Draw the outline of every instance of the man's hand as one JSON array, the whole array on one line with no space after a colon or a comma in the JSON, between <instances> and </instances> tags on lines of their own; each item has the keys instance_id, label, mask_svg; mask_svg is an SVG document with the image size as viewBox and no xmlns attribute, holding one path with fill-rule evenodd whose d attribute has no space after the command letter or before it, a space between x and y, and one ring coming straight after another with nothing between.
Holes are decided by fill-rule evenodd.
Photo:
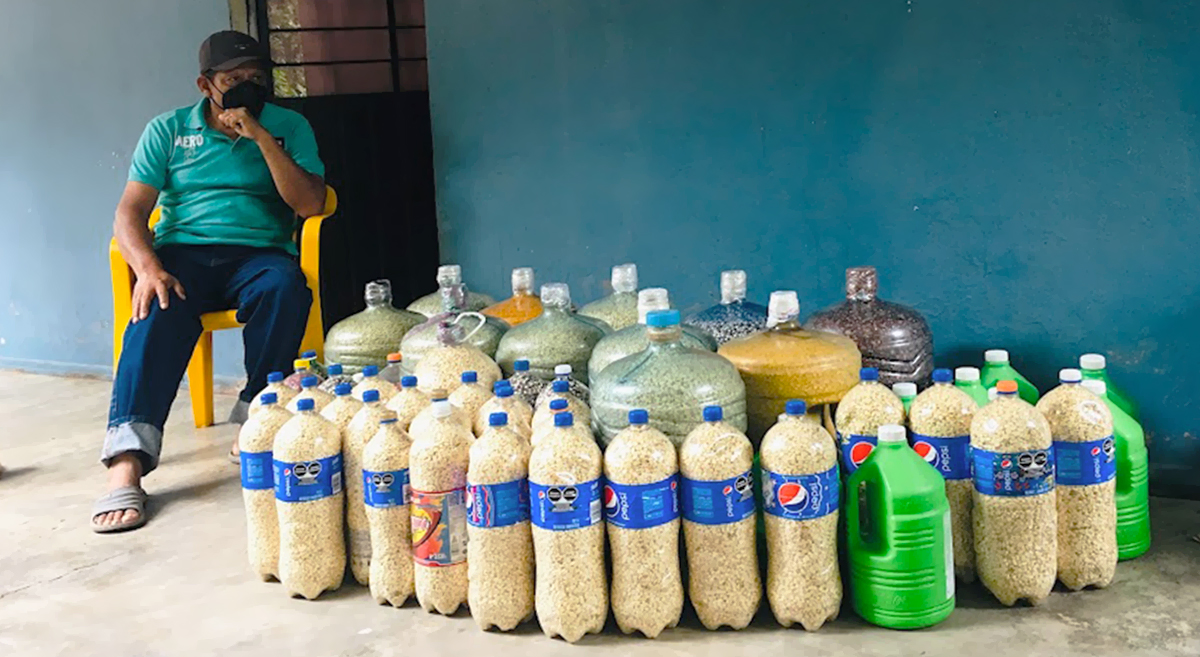
<instances>
[{"instance_id":1,"label":"man's hand","mask_svg":"<svg viewBox=\"0 0 1200 657\"><path fill-rule=\"evenodd\" d=\"M240 107L222 111L218 116L218 120L227 127L235 131L238 136L258 142L261 138L270 136L266 130L252 114L245 108Z\"/></svg>"},{"instance_id":2,"label":"man's hand","mask_svg":"<svg viewBox=\"0 0 1200 657\"><path fill-rule=\"evenodd\" d=\"M179 281L169 273L160 268L145 275L137 277L132 294L133 312L132 322L136 323L148 317L150 310L150 304L157 300L161 309L166 310L169 305L169 298L172 291L182 299L186 299L185 290Z\"/></svg>"}]
</instances>

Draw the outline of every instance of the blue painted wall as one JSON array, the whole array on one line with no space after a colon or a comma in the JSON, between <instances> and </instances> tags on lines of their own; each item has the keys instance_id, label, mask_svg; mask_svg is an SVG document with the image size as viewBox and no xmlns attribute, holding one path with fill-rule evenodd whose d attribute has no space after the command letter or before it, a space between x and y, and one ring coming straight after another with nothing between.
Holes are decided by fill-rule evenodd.
<instances>
[{"instance_id":1,"label":"blue painted wall","mask_svg":"<svg viewBox=\"0 0 1200 657\"><path fill-rule=\"evenodd\" d=\"M126 179L130 155L147 121L161 112L196 101L197 47L208 33L230 27L228 0L157 1L153 0L4 0L0 13L0 236L0 366L52 371L107 373L111 359L111 289L106 256L115 206ZM233 377L241 375L240 342L236 334L218 336L217 373Z\"/></svg>"},{"instance_id":2,"label":"blue painted wall","mask_svg":"<svg viewBox=\"0 0 1200 657\"><path fill-rule=\"evenodd\" d=\"M600 2L439 0L426 6L443 261L463 263L473 285L503 296L512 266L534 265L541 281L566 280L582 302L600 295L608 266L627 261L639 262L643 285L666 285L684 310L712 303L721 268L745 267L756 299L777 288L797 288L807 312L839 300L845 266L874 263L881 271L883 296L916 306L930 317L942 365L979 364L984 347L1008 347L1020 369L1045 389L1083 350L1107 351L1116 380L1140 400L1152 439L1153 478L1158 491L1200 495L1195 475L1200 458L1196 328L1200 307L1195 249L1200 243L1200 211L1194 179L1200 172L1196 113L1200 105L1200 11L1195 4L1166 0L1086 1L845 0L841 2L673 0Z\"/></svg>"}]
</instances>

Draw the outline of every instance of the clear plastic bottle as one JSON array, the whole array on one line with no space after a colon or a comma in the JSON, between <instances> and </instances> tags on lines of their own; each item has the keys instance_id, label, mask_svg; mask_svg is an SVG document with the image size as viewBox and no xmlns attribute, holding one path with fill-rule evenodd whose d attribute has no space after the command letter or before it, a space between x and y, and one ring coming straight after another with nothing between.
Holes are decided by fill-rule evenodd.
<instances>
[{"instance_id":1,"label":"clear plastic bottle","mask_svg":"<svg viewBox=\"0 0 1200 657\"><path fill-rule=\"evenodd\" d=\"M747 301L747 281L746 272L742 270L726 270L721 273L720 282L721 303L689 316L685 323L709 333L720 345L767 329L768 309L764 306Z\"/></svg>"},{"instance_id":2,"label":"clear plastic bottle","mask_svg":"<svg viewBox=\"0 0 1200 657\"><path fill-rule=\"evenodd\" d=\"M364 504L363 453L364 446L376 435L383 420L389 418L391 413L386 407L377 389L363 391L363 402L342 431L344 439L342 451L346 481L347 503L346 515L349 561L352 574L360 584L368 585L372 550L369 525Z\"/></svg>"},{"instance_id":3,"label":"clear plastic bottle","mask_svg":"<svg viewBox=\"0 0 1200 657\"><path fill-rule=\"evenodd\" d=\"M347 383L342 383L335 388L333 401L326 405L319 413L337 427L344 437L344 432L357 412L361 409L363 402L355 398L352 394L352 387Z\"/></svg>"},{"instance_id":4,"label":"clear plastic bottle","mask_svg":"<svg viewBox=\"0 0 1200 657\"><path fill-rule=\"evenodd\" d=\"M522 359L517 359L513 364L514 371L507 380L512 387L515 395L526 403L532 408L537 404L540 394L548 387L548 383L533 375L529 370L529 361Z\"/></svg>"},{"instance_id":5,"label":"clear plastic bottle","mask_svg":"<svg viewBox=\"0 0 1200 657\"><path fill-rule=\"evenodd\" d=\"M880 373L877 368L865 367L860 370L860 383L849 391L838 405L835 416L838 443L842 454L842 467L845 474L852 474L867 458L877 445L877 432L879 427L886 424L904 424L905 414L901 400L888 388L879 381Z\"/></svg>"},{"instance_id":6,"label":"clear plastic bottle","mask_svg":"<svg viewBox=\"0 0 1200 657\"><path fill-rule=\"evenodd\" d=\"M475 420L475 429L476 435L481 436L489 425L489 419L492 413L505 413L507 427L528 441L531 437L533 412L532 408L521 399L515 396L513 389L507 380L496 381L493 387L493 396L480 407Z\"/></svg>"},{"instance_id":7,"label":"clear plastic bottle","mask_svg":"<svg viewBox=\"0 0 1200 657\"><path fill-rule=\"evenodd\" d=\"M401 352L395 352L387 354L387 364L379 373L380 378L398 387L401 379L404 376L401 365L403 360Z\"/></svg>"},{"instance_id":8,"label":"clear plastic bottle","mask_svg":"<svg viewBox=\"0 0 1200 657\"><path fill-rule=\"evenodd\" d=\"M646 288L638 292L638 323L614 332L601 339L594 347L588 365L588 370L592 373L599 373L612 362L646 349L649 342L646 336L646 317L649 312L670 309L669 294L665 288ZM685 324L682 328L682 340L685 345L692 348L716 351L717 344L713 337L701 330Z\"/></svg>"},{"instance_id":9,"label":"clear plastic bottle","mask_svg":"<svg viewBox=\"0 0 1200 657\"><path fill-rule=\"evenodd\" d=\"M954 373L955 377L955 387L967 394L974 400L978 407L982 407L990 401L987 389L984 388L980 380L980 372L978 368L972 367L960 367L955 369Z\"/></svg>"},{"instance_id":10,"label":"clear plastic bottle","mask_svg":"<svg viewBox=\"0 0 1200 657\"><path fill-rule=\"evenodd\" d=\"M542 313L543 308L541 299L534 292L534 270L530 268L515 268L512 272L512 297L483 309L482 313L499 319L514 327L537 317Z\"/></svg>"},{"instance_id":11,"label":"clear plastic bottle","mask_svg":"<svg viewBox=\"0 0 1200 657\"><path fill-rule=\"evenodd\" d=\"M914 309L877 298L878 276L874 267L854 267L846 269L846 300L840 304L816 313L809 318L805 325L809 329L837 333L852 338L861 352L864 365L880 368L882 383L889 385L902 380L925 385L933 369L933 343L931 331L925 318Z\"/></svg>"},{"instance_id":12,"label":"clear plastic bottle","mask_svg":"<svg viewBox=\"0 0 1200 657\"><path fill-rule=\"evenodd\" d=\"M259 396L260 410L242 425L239 434L241 484L246 515L248 552L251 569L264 581L278 577L279 533L273 477L273 442L279 430L293 416L277 403L277 393L265 392Z\"/></svg>"},{"instance_id":13,"label":"clear plastic bottle","mask_svg":"<svg viewBox=\"0 0 1200 657\"><path fill-rule=\"evenodd\" d=\"M502 320L465 309L465 290L460 286L441 289L443 300L443 311L410 330L401 340L399 350L403 355L401 369L404 374L415 374L425 354L439 346L442 326L447 323L455 326L461 333L461 340L477 348L490 358L494 358L501 339L510 327Z\"/></svg>"},{"instance_id":14,"label":"clear plastic bottle","mask_svg":"<svg viewBox=\"0 0 1200 657\"><path fill-rule=\"evenodd\" d=\"M414 592L414 567L412 555L411 532L409 460L411 445L410 437L400 428L389 411L380 422L378 430L362 449L362 500L368 525L371 550L368 576L371 595L378 604L389 604L399 608Z\"/></svg>"},{"instance_id":15,"label":"clear plastic bottle","mask_svg":"<svg viewBox=\"0 0 1200 657\"><path fill-rule=\"evenodd\" d=\"M543 285L541 293L543 311L540 316L509 331L502 338L496 353L497 361L506 373L514 373L514 362L518 359L527 360L534 375L547 380L552 378L555 366L562 364L570 364L574 372L584 383L588 383L588 361L595 346L610 331L592 322L581 319L572 312L569 287L561 282Z\"/></svg>"},{"instance_id":16,"label":"clear plastic bottle","mask_svg":"<svg viewBox=\"0 0 1200 657\"><path fill-rule=\"evenodd\" d=\"M382 365L389 353L393 352L408 331L425 321L425 316L392 306L392 291L390 281L381 279L367 283L364 296L366 307L363 311L345 318L330 328L326 336L324 344L326 363L342 363L344 372L351 375L356 374L366 365Z\"/></svg>"},{"instance_id":17,"label":"clear plastic bottle","mask_svg":"<svg viewBox=\"0 0 1200 657\"><path fill-rule=\"evenodd\" d=\"M553 415L559 412L568 411L572 413L576 424L583 426L590 426L592 414L589 406L569 391L569 386L565 381L557 380L549 386L552 392L541 400L534 410L532 424L535 434L539 427L547 428L553 426ZM562 401L565 405L556 404L555 401Z\"/></svg>"},{"instance_id":18,"label":"clear plastic bottle","mask_svg":"<svg viewBox=\"0 0 1200 657\"><path fill-rule=\"evenodd\" d=\"M310 375L301 380L301 392L290 400L287 405L287 409L294 413L298 411L300 401L304 399L312 399L318 413L334 400L334 396L319 389L320 380L315 376Z\"/></svg>"},{"instance_id":19,"label":"clear plastic bottle","mask_svg":"<svg viewBox=\"0 0 1200 657\"><path fill-rule=\"evenodd\" d=\"M443 321L438 327L438 342L434 347L426 351L412 373L417 376L421 388L430 393L436 389L443 389L451 392L461 384L461 374L465 371L476 371L478 380L489 386L501 378L501 370L494 361L470 342L470 334L463 334L463 326ZM410 361L406 357L405 364Z\"/></svg>"},{"instance_id":20,"label":"clear plastic bottle","mask_svg":"<svg viewBox=\"0 0 1200 657\"><path fill-rule=\"evenodd\" d=\"M984 352L985 364L981 374L981 383L989 392L989 397L994 397L993 390L999 381L1006 380L1012 380L1017 382L1020 398L1030 404L1037 404L1039 393L1036 387L1010 364L1009 351L1001 349L991 349Z\"/></svg>"},{"instance_id":21,"label":"clear plastic bottle","mask_svg":"<svg viewBox=\"0 0 1200 657\"><path fill-rule=\"evenodd\" d=\"M841 335L804 329L798 324L799 302L795 291L775 291L771 296L768 327L766 331L727 342L717 352L735 365L745 382L749 419L748 436L756 443L774 423L789 399L803 399L811 406L838 402L857 382L862 359L853 341Z\"/></svg>"},{"instance_id":22,"label":"clear plastic bottle","mask_svg":"<svg viewBox=\"0 0 1200 657\"><path fill-rule=\"evenodd\" d=\"M249 408L249 415L252 417L259 409L261 405L262 394L269 393L275 393L278 405L282 408L299 392L284 383L284 376L282 372L269 372L267 379L268 383L266 387L256 395Z\"/></svg>"},{"instance_id":23,"label":"clear plastic bottle","mask_svg":"<svg viewBox=\"0 0 1200 657\"><path fill-rule=\"evenodd\" d=\"M1133 398L1115 387L1112 382L1106 370L1107 360L1104 355L1097 353L1089 353L1081 356L1079 362L1084 380L1099 380L1105 382L1107 393L1107 399L1111 401L1126 414L1136 421L1138 417L1138 410Z\"/></svg>"},{"instance_id":24,"label":"clear plastic bottle","mask_svg":"<svg viewBox=\"0 0 1200 657\"><path fill-rule=\"evenodd\" d=\"M418 388L418 379L414 376L406 376L401 378L399 392L387 402L387 408L396 413L398 426L405 431L408 431L413 421L420 412L429 406L431 400L429 396Z\"/></svg>"},{"instance_id":25,"label":"clear plastic bottle","mask_svg":"<svg viewBox=\"0 0 1200 657\"><path fill-rule=\"evenodd\" d=\"M300 354L300 359L302 359L310 361L312 370L314 371L315 375L324 380L328 375L325 368L322 365L315 350L306 350Z\"/></svg>"},{"instance_id":26,"label":"clear plastic bottle","mask_svg":"<svg viewBox=\"0 0 1200 657\"><path fill-rule=\"evenodd\" d=\"M304 378L311 376L318 379L318 385L324 378L317 372L315 360L302 358L299 358L293 361L294 372L286 377L283 382L287 386L298 392L302 390L302 382Z\"/></svg>"},{"instance_id":27,"label":"clear plastic bottle","mask_svg":"<svg viewBox=\"0 0 1200 657\"><path fill-rule=\"evenodd\" d=\"M460 286L464 287L461 266L453 264L440 266L437 271L436 280L439 287L439 291L428 294L414 301L408 306L407 310L431 317L443 310L441 291L450 286ZM462 309L477 312L496 303L492 297L481 293L467 292Z\"/></svg>"},{"instance_id":28,"label":"clear plastic bottle","mask_svg":"<svg viewBox=\"0 0 1200 657\"><path fill-rule=\"evenodd\" d=\"M546 414L540 423L535 416L530 443L536 447L545 436L556 430L556 418L561 415L571 414L566 399L555 399L550 402L550 413ZM570 430L578 434L584 439L594 441L594 435L587 424L575 423L573 419Z\"/></svg>"},{"instance_id":29,"label":"clear plastic bottle","mask_svg":"<svg viewBox=\"0 0 1200 657\"><path fill-rule=\"evenodd\" d=\"M464 371L461 375L461 385L449 395L449 401L462 410L465 415L470 418L474 428L474 420L483 404L493 397L489 390L492 386L486 387L479 382L476 371Z\"/></svg>"},{"instance_id":30,"label":"clear plastic bottle","mask_svg":"<svg viewBox=\"0 0 1200 657\"><path fill-rule=\"evenodd\" d=\"M532 405L535 409L544 405L554 392L553 383L560 380L568 383L568 392L586 404L590 403L590 387L574 377L572 365L567 364L561 364L554 367L555 380L544 384ZM516 377L515 373L510 381Z\"/></svg>"},{"instance_id":31,"label":"clear plastic bottle","mask_svg":"<svg viewBox=\"0 0 1200 657\"><path fill-rule=\"evenodd\" d=\"M909 382L897 382L892 385L892 391L901 401L906 415L918 393L916 384Z\"/></svg>"},{"instance_id":32,"label":"clear plastic bottle","mask_svg":"<svg viewBox=\"0 0 1200 657\"><path fill-rule=\"evenodd\" d=\"M330 394L334 394L337 386L343 383L349 384L352 388L357 382L353 376L345 373L343 366L339 363L333 363L328 366L327 370L328 378L319 385L320 389Z\"/></svg>"},{"instance_id":33,"label":"clear plastic bottle","mask_svg":"<svg viewBox=\"0 0 1200 657\"><path fill-rule=\"evenodd\" d=\"M353 387L353 395L361 401L364 393L368 390L378 390L380 399L385 403L398 393L398 391L395 385L385 380L380 377L378 367L373 365L368 365L362 369L362 379Z\"/></svg>"},{"instance_id":34,"label":"clear plastic bottle","mask_svg":"<svg viewBox=\"0 0 1200 657\"><path fill-rule=\"evenodd\" d=\"M584 306L578 311L581 315L594 318L602 321L613 330L620 330L637 322L637 302L638 274L636 264L629 263L612 267L611 279L612 294Z\"/></svg>"}]
</instances>

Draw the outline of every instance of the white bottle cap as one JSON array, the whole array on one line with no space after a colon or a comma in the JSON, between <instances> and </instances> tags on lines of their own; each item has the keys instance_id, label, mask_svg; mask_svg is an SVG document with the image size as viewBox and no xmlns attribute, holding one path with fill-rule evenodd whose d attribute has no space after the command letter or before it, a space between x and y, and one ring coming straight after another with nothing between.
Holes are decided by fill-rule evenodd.
<instances>
[{"instance_id":1,"label":"white bottle cap","mask_svg":"<svg viewBox=\"0 0 1200 657\"><path fill-rule=\"evenodd\" d=\"M638 284L638 274L636 264L628 263L623 265L613 266L611 276L611 282L614 292L621 293L633 292L637 290Z\"/></svg>"},{"instance_id":2,"label":"white bottle cap","mask_svg":"<svg viewBox=\"0 0 1200 657\"><path fill-rule=\"evenodd\" d=\"M440 286L457 285L462 284L462 271L460 265L444 265L438 267L436 279Z\"/></svg>"},{"instance_id":3,"label":"white bottle cap","mask_svg":"<svg viewBox=\"0 0 1200 657\"><path fill-rule=\"evenodd\" d=\"M1009 354L1007 350L999 349L991 349L986 351L985 350L984 358L987 363L1005 363L1009 362Z\"/></svg>"},{"instance_id":4,"label":"white bottle cap","mask_svg":"<svg viewBox=\"0 0 1200 657\"><path fill-rule=\"evenodd\" d=\"M721 273L720 281L721 299L721 304L728 304L737 302L745 299L747 294L747 276L745 270L726 270Z\"/></svg>"},{"instance_id":5,"label":"white bottle cap","mask_svg":"<svg viewBox=\"0 0 1200 657\"><path fill-rule=\"evenodd\" d=\"M534 285L534 271L531 267L513 268L511 276L512 289L514 294L518 294L522 293L527 294L532 292Z\"/></svg>"},{"instance_id":6,"label":"white bottle cap","mask_svg":"<svg viewBox=\"0 0 1200 657\"><path fill-rule=\"evenodd\" d=\"M972 367L960 367L955 369L955 380L958 381L969 382L980 381L980 372L978 368Z\"/></svg>"},{"instance_id":7,"label":"white bottle cap","mask_svg":"<svg viewBox=\"0 0 1200 657\"><path fill-rule=\"evenodd\" d=\"M554 372L556 376L561 377L568 376L572 374L573 370L572 366L568 364L562 364L555 366Z\"/></svg>"},{"instance_id":8,"label":"white bottle cap","mask_svg":"<svg viewBox=\"0 0 1200 657\"><path fill-rule=\"evenodd\" d=\"M542 286L540 296L542 303L546 305L563 308L568 308L571 304L569 286L564 283L549 283Z\"/></svg>"},{"instance_id":9,"label":"white bottle cap","mask_svg":"<svg viewBox=\"0 0 1200 657\"><path fill-rule=\"evenodd\" d=\"M995 400L999 394L997 389L993 385L993 387L987 389L989 402Z\"/></svg>"},{"instance_id":10,"label":"white bottle cap","mask_svg":"<svg viewBox=\"0 0 1200 657\"><path fill-rule=\"evenodd\" d=\"M894 424L886 424L878 427L878 441L883 442L906 442L906 433L905 429L902 425Z\"/></svg>"},{"instance_id":11,"label":"white bottle cap","mask_svg":"<svg viewBox=\"0 0 1200 657\"><path fill-rule=\"evenodd\" d=\"M1106 396L1107 390L1107 386L1105 382L1100 380L1086 380L1082 382L1083 387L1094 394L1102 397Z\"/></svg>"},{"instance_id":12,"label":"white bottle cap","mask_svg":"<svg viewBox=\"0 0 1200 657\"><path fill-rule=\"evenodd\" d=\"M898 382L892 385L892 391L898 396L902 398L909 397L915 397L917 394L917 387L915 383L909 382Z\"/></svg>"},{"instance_id":13,"label":"white bottle cap","mask_svg":"<svg viewBox=\"0 0 1200 657\"><path fill-rule=\"evenodd\" d=\"M1101 370L1106 368L1106 356L1096 353L1089 353L1081 356L1079 360L1080 368L1086 370Z\"/></svg>"},{"instance_id":14,"label":"white bottle cap","mask_svg":"<svg viewBox=\"0 0 1200 657\"><path fill-rule=\"evenodd\" d=\"M1080 370L1072 368L1065 368L1060 370L1059 375L1059 381L1062 383L1078 383L1083 379Z\"/></svg>"},{"instance_id":15,"label":"white bottle cap","mask_svg":"<svg viewBox=\"0 0 1200 657\"><path fill-rule=\"evenodd\" d=\"M650 311L670 310L668 290L664 288L647 288L638 292L638 323L644 325L646 322L646 316Z\"/></svg>"},{"instance_id":16,"label":"white bottle cap","mask_svg":"<svg viewBox=\"0 0 1200 657\"><path fill-rule=\"evenodd\" d=\"M432 413L434 417L439 419L448 417L453 413L453 408L448 400L436 400L432 402Z\"/></svg>"},{"instance_id":17,"label":"white bottle cap","mask_svg":"<svg viewBox=\"0 0 1200 657\"><path fill-rule=\"evenodd\" d=\"M797 292L790 290L782 290L772 292L769 299L768 328L795 318L799 316L799 304Z\"/></svg>"}]
</instances>

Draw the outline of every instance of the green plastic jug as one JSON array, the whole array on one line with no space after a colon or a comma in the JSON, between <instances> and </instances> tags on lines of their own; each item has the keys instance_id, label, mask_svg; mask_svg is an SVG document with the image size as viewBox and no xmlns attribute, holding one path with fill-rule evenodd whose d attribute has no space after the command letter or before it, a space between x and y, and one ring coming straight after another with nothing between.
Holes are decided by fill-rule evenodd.
<instances>
[{"instance_id":1,"label":"green plastic jug","mask_svg":"<svg viewBox=\"0 0 1200 657\"><path fill-rule=\"evenodd\" d=\"M1115 387L1109 378L1106 371L1106 356L1096 353L1089 353L1081 356L1079 360L1081 370L1084 380L1100 380L1106 384L1107 392L1106 398L1111 401L1135 421L1139 420L1139 413L1136 404L1132 398Z\"/></svg>"},{"instance_id":2,"label":"green plastic jug","mask_svg":"<svg viewBox=\"0 0 1200 657\"><path fill-rule=\"evenodd\" d=\"M1008 351L1001 349L993 349L985 351L985 363L981 376L982 386L989 391L1001 380L1015 380L1018 386L1018 396L1031 405L1036 404L1039 398L1039 392L1033 384L1010 365Z\"/></svg>"},{"instance_id":3,"label":"green plastic jug","mask_svg":"<svg viewBox=\"0 0 1200 657\"><path fill-rule=\"evenodd\" d=\"M1095 379L1090 379L1083 382L1084 387L1105 400L1113 417L1113 428L1117 466L1115 498L1117 514L1117 543L1119 560L1129 560L1142 555L1149 549L1151 541L1148 484L1148 455L1142 427L1110 398L1105 382Z\"/></svg>"},{"instance_id":4,"label":"green plastic jug","mask_svg":"<svg viewBox=\"0 0 1200 657\"><path fill-rule=\"evenodd\" d=\"M906 417L918 392L916 384L911 382L897 382L892 385L892 391L901 400Z\"/></svg>"},{"instance_id":5,"label":"green plastic jug","mask_svg":"<svg viewBox=\"0 0 1200 657\"><path fill-rule=\"evenodd\" d=\"M955 369L955 386L970 396L975 402L978 407L982 407L988 403L988 393L981 382L979 369L974 367L960 367Z\"/></svg>"},{"instance_id":6,"label":"green plastic jug","mask_svg":"<svg viewBox=\"0 0 1200 657\"><path fill-rule=\"evenodd\" d=\"M935 625L950 615L956 605L950 513L942 476L908 446L903 426L885 424L878 429L878 446L861 466L850 476L846 489L847 550L852 604L857 614L872 624L894 629L916 629Z\"/></svg>"}]
</instances>

